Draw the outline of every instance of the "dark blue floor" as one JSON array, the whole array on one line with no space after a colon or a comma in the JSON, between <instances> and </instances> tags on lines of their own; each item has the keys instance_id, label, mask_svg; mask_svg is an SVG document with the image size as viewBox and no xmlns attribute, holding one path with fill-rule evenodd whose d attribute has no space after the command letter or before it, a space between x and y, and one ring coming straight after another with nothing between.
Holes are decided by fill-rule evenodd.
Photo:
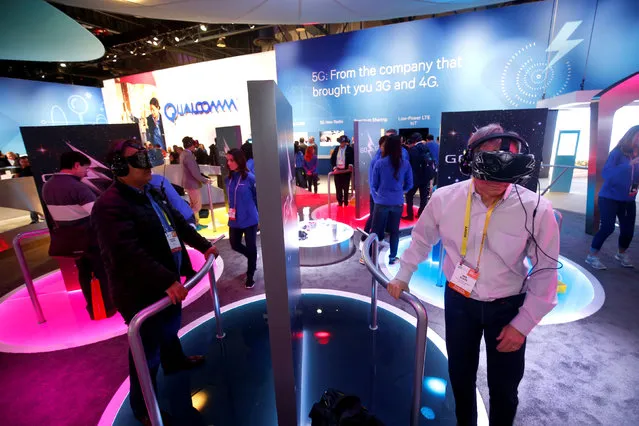
<instances>
[{"instance_id":1,"label":"dark blue floor","mask_svg":"<svg viewBox=\"0 0 639 426\"><path fill-rule=\"evenodd\" d=\"M379 308L379 328L375 333L368 329L369 303L339 296L304 294L299 312L303 330L296 345L301 351L298 384L301 394L300 424L311 424L307 416L314 402L319 400L324 390L331 388L359 396L366 407L388 426L405 426L409 424L413 371L415 328L403 319L383 309ZM161 407L172 414L180 425L253 426L277 425L265 301L261 300L232 310L223 315L227 337L219 342L215 337L215 320L208 321L182 338L186 354L207 354L207 364L198 370L166 377L160 372L158 379ZM422 425L455 425L454 405L449 385L446 358L430 340L427 349L424 386L422 397ZM118 426L138 425L132 416L127 398L114 423ZM191 395L196 395L195 401L205 401L199 412L191 406Z\"/></svg>"}]
</instances>

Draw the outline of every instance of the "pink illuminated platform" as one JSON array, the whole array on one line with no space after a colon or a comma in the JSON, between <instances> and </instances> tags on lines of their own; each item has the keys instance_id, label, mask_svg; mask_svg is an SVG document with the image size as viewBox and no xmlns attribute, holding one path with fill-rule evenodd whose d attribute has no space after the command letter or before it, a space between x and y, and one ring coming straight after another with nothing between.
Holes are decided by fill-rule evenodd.
<instances>
[{"instance_id":1,"label":"pink illuminated platform","mask_svg":"<svg viewBox=\"0 0 639 426\"><path fill-rule=\"evenodd\" d=\"M22 286L0 299L0 352L23 353L49 352L81 346L109 339L126 333L127 327L119 314L101 321L92 321L85 308L86 303L80 290L67 292L59 269L33 281L47 322L39 325L25 285ZM189 293L183 305L187 306L208 291L210 283L207 275ZM194 269L198 270L204 263L204 256L195 250L189 249L189 253ZM218 257L215 268L216 280L221 276L224 266L222 258Z\"/></svg>"},{"instance_id":2,"label":"pink illuminated platform","mask_svg":"<svg viewBox=\"0 0 639 426\"><path fill-rule=\"evenodd\" d=\"M347 207L339 207L336 201L331 204L331 212L330 219L346 224L355 229L359 228L363 229L368 218L368 214L361 218L356 218L354 202L351 202ZM325 219L329 218L328 211L328 205L325 204L312 211L311 218L315 220L320 219ZM409 221L401 220L400 225L400 229L407 229L413 227L417 221L416 215L418 208L414 206L414 214L415 220Z\"/></svg>"}]
</instances>

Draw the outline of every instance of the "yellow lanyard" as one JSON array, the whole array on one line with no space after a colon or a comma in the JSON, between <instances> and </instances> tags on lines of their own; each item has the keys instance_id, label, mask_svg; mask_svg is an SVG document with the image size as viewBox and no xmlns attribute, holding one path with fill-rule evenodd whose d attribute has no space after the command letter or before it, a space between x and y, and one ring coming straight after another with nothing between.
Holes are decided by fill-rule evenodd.
<instances>
[{"instance_id":1,"label":"yellow lanyard","mask_svg":"<svg viewBox=\"0 0 639 426\"><path fill-rule=\"evenodd\" d=\"M467 253L467 248L471 216L471 210L473 186L471 182L469 189L466 206L465 221L462 242L460 253L462 258L462 263L463 263ZM487 210L486 217L482 235L478 258L475 270L478 271L487 233L487 228L494 210L499 200L498 200Z\"/></svg>"}]
</instances>

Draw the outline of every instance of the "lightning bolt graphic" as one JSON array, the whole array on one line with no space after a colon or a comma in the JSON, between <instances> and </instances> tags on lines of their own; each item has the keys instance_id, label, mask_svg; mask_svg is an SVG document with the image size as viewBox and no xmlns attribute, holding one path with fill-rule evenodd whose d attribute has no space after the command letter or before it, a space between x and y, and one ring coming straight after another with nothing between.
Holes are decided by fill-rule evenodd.
<instances>
[{"instance_id":1,"label":"lightning bolt graphic","mask_svg":"<svg viewBox=\"0 0 639 426\"><path fill-rule=\"evenodd\" d=\"M557 52L546 68L548 70L563 57L583 41L583 39L567 40L576 30L583 21L568 21L564 25L549 45L545 52Z\"/></svg>"}]
</instances>

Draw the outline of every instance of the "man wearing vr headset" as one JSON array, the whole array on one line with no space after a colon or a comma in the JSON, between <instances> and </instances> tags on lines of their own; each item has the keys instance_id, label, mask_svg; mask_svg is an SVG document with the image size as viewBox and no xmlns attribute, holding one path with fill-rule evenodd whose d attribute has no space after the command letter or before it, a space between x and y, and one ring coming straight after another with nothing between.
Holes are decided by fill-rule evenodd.
<instances>
[{"instance_id":1,"label":"man wearing vr headset","mask_svg":"<svg viewBox=\"0 0 639 426\"><path fill-rule=\"evenodd\" d=\"M433 245L441 240L446 251L443 268L448 282L445 291L445 321L450 380L456 403L457 425L477 425L476 379L482 335L486 345L488 383L490 398L490 425L513 425L518 403L518 386L523 376L526 336L557 303L557 259L559 255L559 231L550 202L516 184L534 172L534 160L525 141L515 134L508 134L496 123L479 129L470 137L468 149L459 166L465 174L471 174L473 178L437 189L412 232L412 242L401 258L401 268L388 287L389 293L396 298L409 289L408 283L418 264L425 260ZM531 272L524 260L528 257L534 266Z\"/></svg>"},{"instance_id":2,"label":"man wearing vr headset","mask_svg":"<svg viewBox=\"0 0 639 426\"><path fill-rule=\"evenodd\" d=\"M153 383L161 363L166 374L195 367L205 361L202 356L188 357L184 354L177 334L181 319L181 302L188 296L180 278L195 275L185 246L185 242L208 257L217 254L217 249L195 231L162 195L150 185L152 168L154 164L152 154L148 152L135 140L114 143L106 159L111 166L115 181L96 201L91 216L92 226L96 229L102 257L109 281L113 301L127 324L140 311L168 295L173 305L150 318L142 327L141 334ZM133 360L129 353L129 362L131 389L130 402L135 416L144 424L150 424Z\"/></svg>"}]
</instances>

